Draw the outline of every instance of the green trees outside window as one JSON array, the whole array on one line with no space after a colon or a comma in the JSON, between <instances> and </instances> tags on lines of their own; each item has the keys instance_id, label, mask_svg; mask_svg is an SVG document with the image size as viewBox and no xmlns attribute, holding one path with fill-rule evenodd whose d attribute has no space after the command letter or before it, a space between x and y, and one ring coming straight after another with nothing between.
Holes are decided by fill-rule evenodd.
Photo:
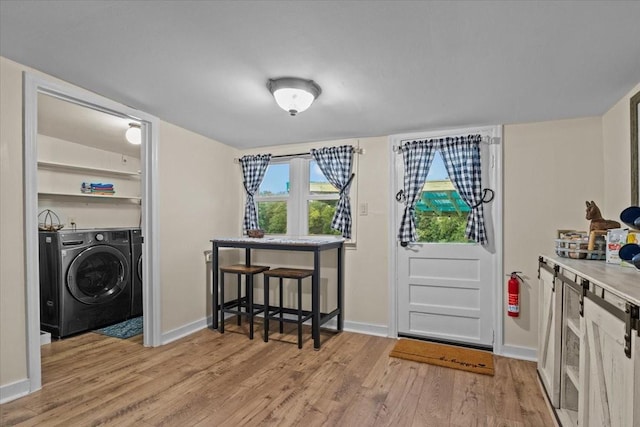
<instances>
[{"instance_id":1,"label":"green trees outside window","mask_svg":"<svg viewBox=\"0 0 640 427\"><path fill-rule=\"evenodd\" d=\"M264 230L266 234L287 234L287 202L283 201L275 201L273 202L258 202L258 216L260 228Z\"/></svg>"},{"instance_id":2,"label":"green trees outside window","mask_svg":"<svg viewBox=\"0 0 640 427\"><path fill-rule=\"evenodd\" d=\"M437 215L432 212L416 210L416 229L418 237L418 242L443 243L469 243L470 241L464 237L467 222L467 213L459 214L454 213L449 215Z\"/></svg>"},{"instance_id":3,"label":"green trees outside window","mask_svg":"<svg viewBox=\"0 0 640 427\"><path fill-rule=\"evenodd\" d=\"M309 215L308 222L309 226L308 235L340 235L339 231L331 229L331 223L335 210L337 204L337 200L315 200L309 202ZM264 230L266 234L287 234L287 204L283 201L275 201L273 202L258 202L258 214L260 227Z\"/></svg>"}]
</instances>

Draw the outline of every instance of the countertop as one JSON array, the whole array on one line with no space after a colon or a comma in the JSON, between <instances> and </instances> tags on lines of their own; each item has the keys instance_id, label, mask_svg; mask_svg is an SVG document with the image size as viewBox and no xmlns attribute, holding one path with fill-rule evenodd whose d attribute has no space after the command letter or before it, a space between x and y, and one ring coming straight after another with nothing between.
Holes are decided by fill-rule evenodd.
<instances>
[{"instance_id":1,"label":"countertop","mask_svg":"<svg viewBox=\"0 0 640 427\"><path fill-rule=\"evenodd\" d=\"M587 260L583 260L567 258L556 256L551 256L541 255L544 259L560 266L584 278L610 292L636 305L640 306L640 270L628 267L622 267L618 265L606 263L605 261Z\"/></svg>"}]
</instances>

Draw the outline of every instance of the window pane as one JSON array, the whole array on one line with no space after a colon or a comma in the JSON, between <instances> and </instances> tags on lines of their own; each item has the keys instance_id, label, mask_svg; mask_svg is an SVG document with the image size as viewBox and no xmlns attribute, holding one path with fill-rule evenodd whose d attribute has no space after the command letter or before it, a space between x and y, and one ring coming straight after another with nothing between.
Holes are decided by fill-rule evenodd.
<instances>
[{"instance_id":1,"label":"window pane","mask_svg":"<svg viewBox=\"0 0 640 427\"><path fill-rule=\"evenodd\" d=\"M435 154L421 197L416 204L416 229L419 242L446 243L473 243L464 237L469 207L460 197L449 178L440 151Z\"/></svg>"},{"instance_id":2,"label":"window pane","mask_svg":"<svg viewBox=\"0 0 640 427\"><path fill-rule=\"evenodd\" d=\"M274 202L257 202L258 210L259 226L268 234L287 234L287 202L283 201L276 201Z\"/></svg>"},{"instance_id":3,"label":"window pane","mask_svg":"<svg viewBox=\"0 0 640 427\"><path fill-rule=\"evenodd\" d=\"M312 159L309 164L309 194L335 194L340 193L333 185L329 183L327 179L320 169L316 161Z\"/></svg>"},{"instance_id":4,"label":"window pane","mask_svg":"<svg viewBox=\"0 0 640 427\"><path fill-rule=\"evenodd\" d=\"M290 187L289 170L289 163L284 163L280 164L270 164L268 167L263 180L260 186L258 196L288 195Z\"/></svg>"},{"instance_id":5,"label":"window pane","mask_svg":"<svg viewBox=\"0 0 640 427\"><path fill-rule=\"evenodd\" d=\"M338 200L315 200L309 202L308 208L308 235L341 235L339 231L331 229L331 224Z\"/></svg>"}]
</instances>

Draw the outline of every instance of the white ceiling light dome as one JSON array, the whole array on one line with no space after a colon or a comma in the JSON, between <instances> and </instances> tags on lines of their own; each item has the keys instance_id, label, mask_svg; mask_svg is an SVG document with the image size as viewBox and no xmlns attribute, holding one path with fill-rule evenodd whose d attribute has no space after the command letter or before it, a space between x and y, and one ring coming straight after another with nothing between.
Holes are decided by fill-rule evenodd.
<instances>
[{"instance_id":1,"label":"white ceiling light dome","mask_svg":"<svg viewBox=\"0 0 640 427\"><path fill-rule=\"evenodd\" d=\"M307 80L299 78L289 77L276 79L269 79L267 83L267 87L274 97L279 106L293 116L308 109L314 101L322 92L321 88L312 80Z\"/></svg>"},{"instance_id":2,"label":"white ceiling light dome","mask_svg":"<svg viewBox=\"0 0 640 427\"><path fill-rule=\"evenodd\" d=\"M141 145L141 128L140 124L134 123L129 123L129 127L125 133L125 137L129 143L136 145Z\"/></svg>"}]
</instances>

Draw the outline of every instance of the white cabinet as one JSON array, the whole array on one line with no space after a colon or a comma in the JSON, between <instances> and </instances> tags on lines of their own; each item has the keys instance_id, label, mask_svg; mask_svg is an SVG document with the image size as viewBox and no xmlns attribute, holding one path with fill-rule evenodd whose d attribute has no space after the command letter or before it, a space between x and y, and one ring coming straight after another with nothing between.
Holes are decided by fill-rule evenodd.
<instances>
[{"instance_id":1,"label":"white cabinet","mask_svg":"<svg viewBox=\"0 0 640 427\"><path fill-rule=\"evenodd\" d=\"M580 350L582 356L581 369L586 374L580 378L581 397L579 416L579 425L593 427L626 426L640 427L640 358L638 354L640 348L637 331L633 331L630 342L631 358L625 353L625 328L626 322L613 313L617 312L608 310L587 298L584 303L584 327Z\"/></svg>"},{"instance_id":2,"label":"white cabinet","mask_svg":"<svg viewBox=\"0 0 640 427\"><path fill-rule=\"evenodd\" d=\"M539 376L559 420L563 426L585 426L640 427L640 341L639 337L640 271L607 264L603 262L540 257L539 261L540 295L539 300L540 318L539 322L538 367Z\"/></svg>"}]
</instances>

